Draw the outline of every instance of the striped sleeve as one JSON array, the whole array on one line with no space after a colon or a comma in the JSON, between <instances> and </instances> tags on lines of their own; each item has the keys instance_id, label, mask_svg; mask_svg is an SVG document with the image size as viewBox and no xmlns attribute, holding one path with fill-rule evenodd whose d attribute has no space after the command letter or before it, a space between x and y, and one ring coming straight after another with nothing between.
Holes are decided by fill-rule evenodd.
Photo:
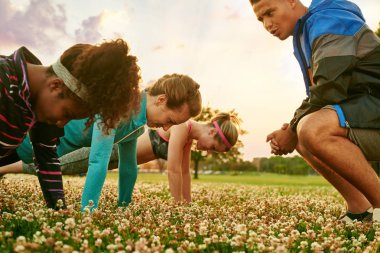
<instances>
[{"instance_id":1,"label":"striped sleeve","mask_svg":"<svg viewBox=\"0 0 380 253\"><path fill-rule=\"evenodd\" d=\"M37 175L46 203L49 208L58 209L66 207L63 186L61 169L60 168L60 162L58 158L56 146L59 140L59 137L63 135L63 130L64 129L42 123L37 123L30 133L30 138L32 143L34 154L34 161L37 168ZM58 200L62 200L62 204L58 204Z\"/></svg>"}]
</instances>

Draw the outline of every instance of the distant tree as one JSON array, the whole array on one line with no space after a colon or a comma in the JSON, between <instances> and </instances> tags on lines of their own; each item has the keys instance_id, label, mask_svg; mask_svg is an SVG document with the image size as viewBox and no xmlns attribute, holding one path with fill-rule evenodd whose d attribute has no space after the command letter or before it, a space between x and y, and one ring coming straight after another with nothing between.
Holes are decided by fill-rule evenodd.
<instances>
[{"instance_id":1,"label":"distant tree","mask_svg":"<svg viewBox=\"0 0 380 253\"><path fill-rule=\"evenodd\" d=\"M315 173L305 161L301 156L288 157L274 156L266 159L263 159L261 163L261 171L281 174L296 175L300 175L315 174Z\"/></svg>"},{"instance_id":2,"label":"distant tree","mask_svg":"<svg viewBox=\"0 0 380 253\"><path fill-rule=\"evenodd\" d=\"M238 150L244 146L242 142L239 140L228 152L220 153L214 153L209 157L214 163L219 164L229 162L237 162L242 161L242 153ZM194 143L192 148L191 155L191 159L194 163L194 179L198 179L198 175L199 167L200 162L206 160L207 154L206 152L203 152L196 149L196 144ZM196 121L203 122L209 122L214 116L221 111L218 109L214 109L208 106L203 108L201 112L195 119ZM242 121L237 112L236 113L234 109L228 112L233 115ZM239 134L242 135L248 133L245 130L239 129L240 130Z\"/></svg>"},{"instance_id":3,"label":"distant tree","mask_svg":"<svg viewBox=\"0 0 380 253\"><path fill-rule=\"evenodd\" d=\"M166 160L162 159L156 159L156 162L158 166L160 174L161 173L163 173L166 168L167 163Z\"/></svg>"},{"instance_id":4,"label":"distant tree","mask_svg":"<svg viewBox=\"0 0 380 253\"><path fill-rule=\"evenodd\" d=\"M375 32L379 38L380 36L380 23L379 21L379 26L376 32Z\"/></svg>"}]
</instances>

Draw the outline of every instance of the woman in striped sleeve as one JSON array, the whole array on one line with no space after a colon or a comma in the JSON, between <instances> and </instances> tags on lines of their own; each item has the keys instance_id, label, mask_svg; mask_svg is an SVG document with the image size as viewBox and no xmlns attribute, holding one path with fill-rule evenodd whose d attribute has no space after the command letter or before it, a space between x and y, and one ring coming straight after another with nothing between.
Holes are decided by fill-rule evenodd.
<instances>
[{"instance_id":1,"label":"woman in striped sleeve","mask_svg":"<svg viewBox=\"0 0 380 253\"><path fill-rule=\"evenodd\" d=\"M103 125L103 131L107 132L117 124L121 118L128 118L132 111L139 107L139 69L136 57L128 54L129 48L126 42L120 39L115 41L105 42L99 45L77 44L66 50L55 63L50 66L43 66L38 58L27 49L22 47L9 56L0 56L0 166L6 165L19 160L15 149L21 144L27 133L29 133L34 153L34 161L37 167L37 173L43 194L48 207L57 209L58 199L63 201L61 207L65 207L64 195L61 171L56 149L58 138L64 134L63 126L70 120L88 117L87 126L91 125L94 121L95 114L99 114Z\"/></svg>"}]
</instances>

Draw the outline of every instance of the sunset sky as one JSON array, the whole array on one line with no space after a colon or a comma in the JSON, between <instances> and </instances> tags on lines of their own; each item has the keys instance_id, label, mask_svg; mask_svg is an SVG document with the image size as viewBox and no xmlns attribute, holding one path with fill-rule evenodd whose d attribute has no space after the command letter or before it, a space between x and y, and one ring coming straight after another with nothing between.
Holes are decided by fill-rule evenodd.
<instances>
[{"instance_id":1,"label":"sunset sky","mask_svg":"<svg viewBox=\"0 0 380 253\"><path fill-rule=\"evenodd\" d=\"M138 57L143 81L141 86L168 73L180 73L189 75L200 84L204 105L223 110L236 109L243 120L242 128L249 132L241 138L245 146L243 150L244 158L250 160L254 157L270 156L270 148L265 141L266 135L291 119L294 111L306 96L305 90L300 69L294 57L290 39L282 42L265 31L254 15L248 0L86 0L0 0L0 54L9 54L21 46L25 46L35 54L46 65L53 63L65 49L76 43L97 43L107 39L123 38L130 44L132 53ZM380 19L380 0L355 0L363 12L369 26L377 30ZM305 5L309 5L311 1L302 1Z\"/></svg>"}]
</instances>

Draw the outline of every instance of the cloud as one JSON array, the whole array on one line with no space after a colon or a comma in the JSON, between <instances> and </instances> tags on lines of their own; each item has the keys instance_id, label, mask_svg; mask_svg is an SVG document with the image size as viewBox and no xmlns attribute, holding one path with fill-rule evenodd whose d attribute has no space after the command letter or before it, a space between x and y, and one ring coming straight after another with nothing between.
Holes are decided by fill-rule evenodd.
<instances>
[{"instance_id":1,"label":"cloud","mask_svg":"<svg viewBox=\"0 0 380 253\"><path fill-rule=\"evenodd\" d=\"M230 20L236 20L241 18L241 14L239 10L231 7L229 6L225 6L225 11L226 11L225 15L225 19Z\"/></svg>"},{"instance_id":2,"label":"cloud","mask_svg":"<svg viewBox=\"0 0 380 253\"><path fill-rule=\"evenodd\" d=\"M25 45L25 46L33 48L39 48L49 52L54 52L57 46L59 40L67 36L65 28L67 19L65 10L62 5L54 5L51 0L31 0L27 6L21 10L16 8L7 0L0 0L0 14L2 21L0 24L0 29L1 39L3 46Z\"/></svg>"},{"instance_id":3,"label":"cloud","mask_svg":"<svg viewBox=\"0 0 380 253\"><path fill-rule=\"evenodd\" d=\"M99 31L100 26L102 18L102 14L97 15L99 16L93 16L88 18L82 22L82 26L81 28L76 30L75 33L75 38L77 42L89 42L87 43L99 42L99 41L102 37Z\"/></svg>"},{"instance_id":4,"label":"cloud","mask_svg":"<svg viewBox=\"0 0 380 253\"><path fill-rule=\"evenodd\" d=\"M160 51L164 49L164 47L160 45L158 45L156 46L151 50L155 52Z\"/></svg>"},{"instance_id":5,"label":"cloud","mask_svg":"<svg viewBox=\"0 0 380 253\"><path fill-rule=\"evenodd\" d=\"M185 48L185 44L183 43L178 43L176 47L176 48L180 49L184 49Z\"/></svg>"}]
</instances>

